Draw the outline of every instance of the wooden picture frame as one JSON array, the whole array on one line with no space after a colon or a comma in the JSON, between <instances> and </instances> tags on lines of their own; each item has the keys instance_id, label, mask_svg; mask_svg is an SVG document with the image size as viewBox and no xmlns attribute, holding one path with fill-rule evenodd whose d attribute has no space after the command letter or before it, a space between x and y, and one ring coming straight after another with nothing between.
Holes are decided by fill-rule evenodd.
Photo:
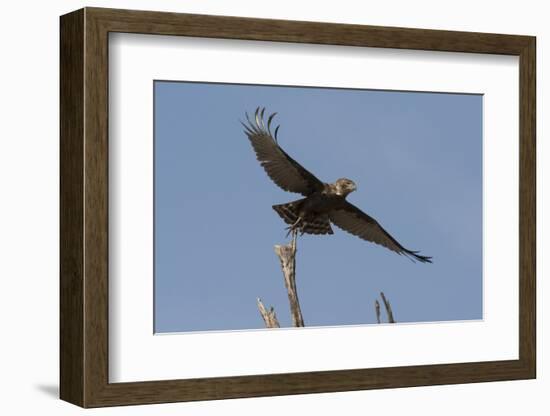
<instances>
[{"instance_id":1,"label":"wooden picture frame","mask_svg":"<svg viewBox=\"0 0 550 416\"><path fill-rule=\"evenodd\" d=\"M60 17L60 56L61 78L60 105L61 162L60 289L60 395L62 399L83 407L92 407L343 391L536 378L535 276L536 253L535 105L535 37L524 36L337 24L91 8L85 8ZM108 36L110 32L305 43L492 54L514 55L519 57L520 176L519 331L519 359L515 360L296 373L123 383L109 383L108 372L108 67Z\"/></svg>"}]
</instances>

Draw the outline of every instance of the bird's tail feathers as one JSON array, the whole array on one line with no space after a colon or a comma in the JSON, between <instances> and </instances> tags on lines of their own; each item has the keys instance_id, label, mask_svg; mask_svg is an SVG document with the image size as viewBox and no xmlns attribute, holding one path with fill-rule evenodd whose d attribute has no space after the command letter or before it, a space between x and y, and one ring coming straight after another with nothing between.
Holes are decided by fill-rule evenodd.
<instances>
[{"instance_id":1,"label":"bird's tail feathers","mask_svg":"<svg viewBox=\"0 0 550 416\"><path fill-rule=\"evenodd\" d=\"M323 216L320 216L311 221L306 221L302 228L302 232L309 234L319 235L328 234L334 234L327 214Z\"/></svg>"},{"instance_id":2,"label":"bird's tail feathers","mask_svg":"<svg viewBox=\"0 0 550 416\"><path fill-rule=\"evenodd\" d=\"M299 217L299 203L303 200L298 200L291 202L277 205L273 205L273 208L285 222L290 225L295 224Z\"/></svg>"},{"instance_id":3,"label":"bird's tail feathers","mask_svg":"<svg viewBox=\"0 0 550 416\"><path fill-rule=\"evenodd\" d=\"M303 219L297 226L300 232L310 234L333 234L329 219L327 215L319 216L313 219ZM273 208L285 222L290 225L295 225L300 217L300 204L304 199L282 204L274 205Z\"/></svg>"}]
</instances>

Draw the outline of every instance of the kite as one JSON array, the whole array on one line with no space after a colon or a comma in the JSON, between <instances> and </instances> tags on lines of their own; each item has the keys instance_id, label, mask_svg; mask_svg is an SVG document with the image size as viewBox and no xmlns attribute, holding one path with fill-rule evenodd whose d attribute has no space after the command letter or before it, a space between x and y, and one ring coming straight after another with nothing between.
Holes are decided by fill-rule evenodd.
<instances>
[{"instance_id":1,"label":"kite","mask_svg":"<svg viewBox=\"0 0 550 416\"><path fill-rule=\"evenodd\" d=\"M301 194L304 198L283 204L276 205L272 207L288 226L288 231L319 235L333 234L331 223L345 231L362 239L382 246L398 254L423 263L432 263L431 257L420 255L419 252L406 249L373 218L346 200L347 196L358 188L351 179L341 178L332 183L324 183L287 154L278 143L278 135L279 125L272 134L271 125L276 113L271 114L265 124L264 117L265 109L257 108L252 121L246 113L247 124L242 123L258 160L271 180L282 189L286 191Z\"/></svg>"}]
</instances>

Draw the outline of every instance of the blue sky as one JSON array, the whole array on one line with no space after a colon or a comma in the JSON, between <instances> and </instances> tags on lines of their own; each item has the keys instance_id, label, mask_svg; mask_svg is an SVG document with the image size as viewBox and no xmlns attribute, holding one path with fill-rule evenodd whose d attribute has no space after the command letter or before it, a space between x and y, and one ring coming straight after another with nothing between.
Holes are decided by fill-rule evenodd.
<instances>
[{"instance_id":1,"label":"blue sky","mask_svg":"<svg viewBox=\"0 0 550 416\"><path fill-rule=\"evenodd\" d=\"M265 327L256 306L256 297L275 307L281 326L291 326L287 295L273 245L286 242L284 224L270 206L298 199L301 195L284 192L271 182L257 161L239 120L259 106L278 113L273 123L280 123L279 144L300 163L326 183L344 177L354 180L358 188L347 199L378 220L403 246L433 257L434 264L411 263L407 258L336 229L333 236L303 236L298 240L297 287L306 326L364 324L375 323L374 302L381 290L389 297L397 322L482 319L482 96L475 95L198 83L155 81L155 332L251 329Z\"/></svg>"}]
</instances>

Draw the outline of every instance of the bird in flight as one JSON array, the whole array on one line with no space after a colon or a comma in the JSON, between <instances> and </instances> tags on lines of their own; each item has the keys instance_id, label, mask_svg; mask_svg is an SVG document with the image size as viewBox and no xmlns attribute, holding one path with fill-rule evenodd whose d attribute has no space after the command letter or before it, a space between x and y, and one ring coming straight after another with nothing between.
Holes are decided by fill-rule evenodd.
<instances>
[{"instance_id":1,"label":"bird in flight","mask_svg":"<svg viewBox=\"0 0 550 416\"><path fill-rule=\"evenodd\" d=\"M416 261L424 263L432 263L431 257L420 255L419 252L406 249L394 238L374 219L346 200L346 196L357 189L353 180L341 178L332 183L324 183L288 155L278 143L278 135L279 125L272 134L271 125L276 113L271 114L265 124L264 119L265 108L261 109L257 107L252 121L246 113L247 123L242 123L258 160L268 175L276 185L286 191L302 194L304 198L283 204L274 205L273 208L289 227L288 231L320 235L333 234L331 223L345 231L362 239L382 246L392 251Z\"/></svg>"}]
</instances>

